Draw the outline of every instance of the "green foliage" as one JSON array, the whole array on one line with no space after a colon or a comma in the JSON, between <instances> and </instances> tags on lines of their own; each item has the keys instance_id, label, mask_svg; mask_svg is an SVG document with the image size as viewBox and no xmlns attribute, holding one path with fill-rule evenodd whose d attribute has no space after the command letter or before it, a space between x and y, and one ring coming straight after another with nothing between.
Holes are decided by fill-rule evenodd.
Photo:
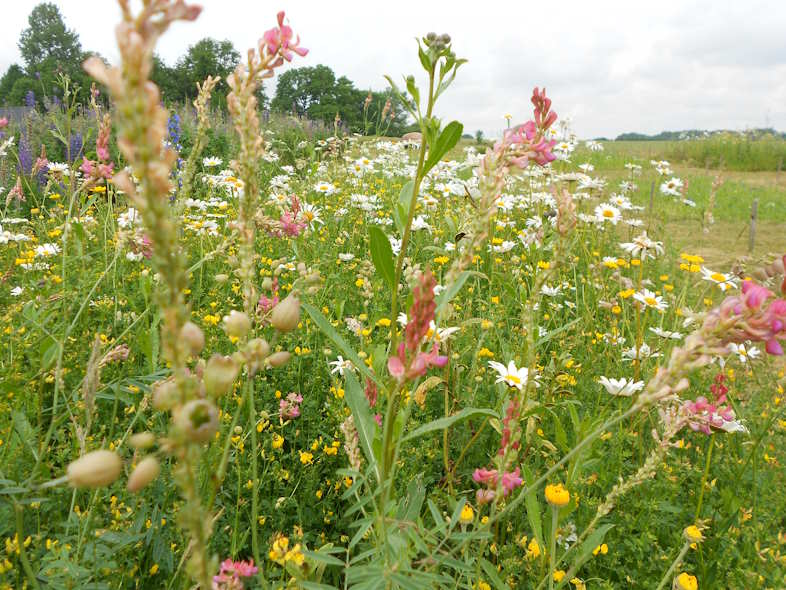
<instances>
[{"instance_id":1,"label":"green foliage","mask_svg":"<svg viewBox=\"0 0 786 590\"><path fill-rule=\"evenodd\" d=\"M404 111L389 93L379 92L366 92L355 88L353 82L344 76L337 78L331 68L321 64L316 66L290 69L279 76L275 96L271 102L271 110L282 113L287 113L332 125L337 115L350 132L354 132L367 134L371 131L371 122L375 122L375 129L383 127L392 135L401 135L406 119ZM384 112L386 118L390 117L390 121L381 121ZM385 105L389 99L392 105L386 109ZM370 96L368 107L364 106Z\"/></svg>"}]
</instances>

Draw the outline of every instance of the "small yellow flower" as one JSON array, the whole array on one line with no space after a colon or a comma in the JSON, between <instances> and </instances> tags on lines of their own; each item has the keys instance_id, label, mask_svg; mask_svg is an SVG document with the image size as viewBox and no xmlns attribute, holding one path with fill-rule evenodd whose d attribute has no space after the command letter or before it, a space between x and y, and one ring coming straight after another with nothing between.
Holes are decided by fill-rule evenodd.
<instances>
[{"instance_id":1,"label":"small yellow flower","mask_svg":"<svg viewBox=\"0 0 786 590\"><path fill-rule=\"evenodd\" d=\"M683 572L684 573L679 574L675 580L674 585L675 590L698 590L698 585L697 578L687 573Z\"/></svg>"},{"instance_id":2,"label":"small yellow flower","mask_svg":"<svg viewBox=\"0 0 786 590\"><path fill-rule=\"evenodd\" d=\"M274 449L279 449L283 446L284 442L284 437L278 434L273 434L272 443L273 450Z\"/></svg>"},{"instance_id":3,"label":"small yellow flower","mask_svg":"<svg viewBox=\"0 0 786 590\"><path fill-rule=\"evenodd\" d=\"M471 523L474 519L474 512L473 508L469 504L465 504L461 511L460 518L460 523L465 525Z\"/></svg>"},{"instance_id":4,"label":"small yellow flower","mask_svg":"<svg viewBox=\"0 0 786 590\"><path fill-rule=\"evenodd\" d=\"M565 577L566 573L564 570L555 570L553 574L553 580L556 582L561 582L564 577Z\"/></svg>"},{"instance_id":5,"label":"small yellow flower","mask_svg":"<svg viewBox=\"0 0 786 590\"><path fill-rule=\"evenodd\" d=\"M529 543L527 547L527 557L531 558L535 558L539 557L542 553L541 548L534 537Z\"/></svg>"},{"instance_id":6,"label":"small yellow flower","mask_svg":"<svg viewBox=\"0 0 786 590\"><path fill-rule=\"evenodd\" d=\"M690 525L684 529L684 536L686 540L692 543L697 543L703 541L703 536L700 529L695 525Z\"/></svg>"},{"instance_id":7,"label":"small yellow flower","mask_svg":"<svg viewBox=\"0 0 786 590\"><path fill-rule=\"evenodd\" d=\"M560 507L566 506L570 501L570 492L560 483L558 484L550 484L545 487L545 495L547 502L553 506Z\"/></svg>"}]
</instances>

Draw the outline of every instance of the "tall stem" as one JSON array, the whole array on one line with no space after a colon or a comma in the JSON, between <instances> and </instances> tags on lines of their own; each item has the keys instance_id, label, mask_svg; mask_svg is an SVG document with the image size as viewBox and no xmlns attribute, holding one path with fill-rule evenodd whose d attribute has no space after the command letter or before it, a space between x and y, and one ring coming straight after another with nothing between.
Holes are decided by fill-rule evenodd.
<instances>
[{"instance_id":1,"label":"tall stem","mask_svg":"<svg viewBox=\"0 0 786 590\"><path fill-rule=\"evenodd\" d=\"M698 520L701 511L705 489L711 462L712 454L714 446L715 434L713 433L710 437L710 442L709 440L705 468L702 477L699 496L694 521Z\"/></svg>"}]
</instances>

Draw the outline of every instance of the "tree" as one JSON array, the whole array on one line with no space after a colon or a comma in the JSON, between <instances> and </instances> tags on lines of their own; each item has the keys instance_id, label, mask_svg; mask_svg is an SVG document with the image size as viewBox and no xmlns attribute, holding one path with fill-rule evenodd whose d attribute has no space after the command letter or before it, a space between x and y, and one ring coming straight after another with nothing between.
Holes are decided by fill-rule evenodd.
<instances>
[{"instance_id":1,"label":"tree","mask_svg":"<svg viewBox=\"0 0 786 590\"><path fill-rule=\"evenodd\" d=\"M10 105L15 104L9 101L9 97L14 86L17 81L18 80L25 77L24 71L18 64L12 64L6 71L2 78L0 78L0 104L5 105Z\"/></svg>"},{"instance_id":2,"label":"tree","mask_svg":"<svg viewBox=\"0 0 786 590\"><path fill-rule=\"evenodd\" d=\"M29 74L40 64L50 58L56 63L66 66L72 66L81 64L83 53L77 32L67 29L57 6L51 3L41 3L34 8L28 18L28 28L22 31L18 44L19 49Z\"/></svg>"},{"instance_id":3,"label":"tree","mask_svg":"<svg viewBox=\"0 0 786 590\"><path fill-rule=\"evenodd\" d=\"M275 96L271 104L273 110L284 113L291 113L331 125L337 113L351 132L368 133L383 132L400 135L407 121L406 110L390 92L370 92L371 99L364 117L364 110L369 92L357 89L352 81L345 76L337 78L332 70L323 64L312 67L304 67L288 70L279 77Z\"/></svg>"},{"instance_id":4,"label":"tree","mask_svg":"<svg viewBox=\"0 0 786 590\"><path fill-rule=\"evenodd\" d=\"M278 79L275 97L271 103L271 108L279 112L291 113L317 120L324 120L333 119L336 111L330 107L334 100L334 88L336 84L335 73L328 67L321 64L313 67L304 67L292 69L283 73Z\"/></svg>"}]
</instances>

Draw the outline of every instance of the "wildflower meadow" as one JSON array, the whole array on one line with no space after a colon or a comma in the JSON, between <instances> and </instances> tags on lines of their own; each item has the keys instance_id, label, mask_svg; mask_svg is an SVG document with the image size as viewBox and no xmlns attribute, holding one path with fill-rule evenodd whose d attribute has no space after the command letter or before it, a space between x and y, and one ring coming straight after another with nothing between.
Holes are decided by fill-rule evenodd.
<instances>
[{"instance_id":1,"label":"wildflower meadow","mask_svg":"<svg viewBox=\"0 0 786 590\"><path fill-rule=\"evenodd\" d=\"M347 128L340 112L321 125L261 108L265 80L314 56L284 12L271 12L258 41L227 74L209 72L178 105L165 104L153 76L156 45L174 23L186 28L200 17L200 7L180 0L119 1L123 18L114 30L119 62L88 57L79 76L60 73L20 117L0 117L0 546L0 589L406 589L786 589L784 342L786 338L786 190L779 181L784 139L717 136L648 144L579 140L561 110L560 96L537 86L525 97L529 118L508 121L497 139L472 138L440 105L465 71L462 49L448 34L426 32L411 43L411 71L388 73L384 107L371 95L358 106L356 130ZM392 131L405 118L415 131L398 138Z\"/></svg>"}]
</instances>

